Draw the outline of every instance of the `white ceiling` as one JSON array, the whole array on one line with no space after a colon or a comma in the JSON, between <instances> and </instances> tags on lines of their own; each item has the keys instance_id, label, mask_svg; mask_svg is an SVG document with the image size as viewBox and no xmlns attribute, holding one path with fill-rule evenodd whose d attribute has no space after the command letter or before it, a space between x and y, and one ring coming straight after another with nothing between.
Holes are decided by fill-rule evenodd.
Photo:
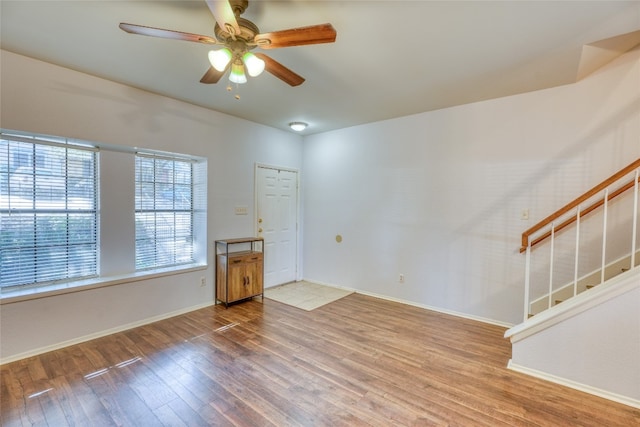
<instances>
[{"instance_id":1,"label":"white ceiling","mask_svg":"<svg viewBox=\"0 0 640 427\"><path fill-rule=\"evenodd\" d=\"M306 78L306 83L292 88L266 72L231 93L227 91L226 75L217 85L205 85L198 82L208 68L208 45L128 34L117 28L120 21L212 36L215 21L204 1L138 1L122 0L46 1L0 0L0 37L2 49L188 102L283 130L290 121L305 121L311 125L303 134L310 134L576 82L584 45L640 29L640 3L636 1L381 1L362 0L342 1L251 1L243 17L254 22L262 33L328 22L337 29L337 40L332 44L294 47L262 51Z\"/></svg>"}]
</instances>

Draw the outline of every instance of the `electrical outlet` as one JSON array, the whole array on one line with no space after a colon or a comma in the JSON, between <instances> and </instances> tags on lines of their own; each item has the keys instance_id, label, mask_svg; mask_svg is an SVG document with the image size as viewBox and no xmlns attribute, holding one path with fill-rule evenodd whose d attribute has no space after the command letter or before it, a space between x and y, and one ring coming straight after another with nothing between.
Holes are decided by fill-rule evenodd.
<instances>
[{"instance_id":1,"label":"electrical outlet","mask_svg":"<svg viewBox=\"0 0 640 427\"><path fill-rule=\"evenodd\" d=\"M203 275L200 279L200 286L202 287L206 286L206 277L204 276Z\"/></svg>"},{"instance_id":2,"label":"electrical outlet","mask_svg":"<svg viewBox=\"0 0 640 427\"><path fill-rule=\"evenodd\" d=\"M399 283L404 283L404 274L400 273L399 276L399 280L398 278Z\"/></svg>"}]
</instances>

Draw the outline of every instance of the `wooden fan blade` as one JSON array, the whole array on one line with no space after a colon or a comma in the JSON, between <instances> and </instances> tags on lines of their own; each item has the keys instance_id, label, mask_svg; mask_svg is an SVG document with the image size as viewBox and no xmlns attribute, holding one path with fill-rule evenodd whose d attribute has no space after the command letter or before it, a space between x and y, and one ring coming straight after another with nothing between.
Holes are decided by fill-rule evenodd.
<instances>
[{"instance_id":1,"label":"wooden fan blade","mask_svg":"<svg viewBox=\"0 0 640 427\"><path fill-rule=\"evenodd\" d=\"M337 33L331 24L327 23L318 25L297 28L267 33L259 34L255 36L254 40L260 48L268 49L304 45L326 43L331 43L335 41Z\"/></svg>"},{"instance_id":2,"label":"wooden fan blade","mask_svg":"<svg viewBox=\"0 0 640 427\"><path fill-rule=\"evenodd\" d=\"M255 53L256 56L261 59L265 62L265 70L269 72L275 76L291 86L297 86L303 83L305 79L291 70L270 57L264 54L260 53Z\"/></svg>"},{"instance_id":3,"label":"wooden fan blade","mask_svg":"<svg viewBox=\"0 0 640 427\"><path fill-rule=\"evenodd\" d=\"M129 33L163 38L210 44L218 44L218 42L215 38L207 36L183 32L158 28L126 23L120 23L119 26L122 30Z\"/></svg>"},{"instance_id":4,"label":"wooden fan blade","mask_svg":"<svg viewBox=\"0 0 640 427\"><path fill-rule=\"evenodd\" d=\"M234 30L233 34L240 34L241 31L236 19L234 12L228 0L205 0L208 6L220 28L224 30L228 30L230 26Z\"/></svg>"},{"instance_id":5,"label":"wooden fan blade","mask_svg":"<svg viewBox=\"0 0 640 427\"><path fill-rule=\"evenodd\" d=\"M210 67L201 79L200 82L206 84L216 84L225 73L228 67L223 71L221 72L217 70L213 67Z\"/></svg>"}]
</instances>

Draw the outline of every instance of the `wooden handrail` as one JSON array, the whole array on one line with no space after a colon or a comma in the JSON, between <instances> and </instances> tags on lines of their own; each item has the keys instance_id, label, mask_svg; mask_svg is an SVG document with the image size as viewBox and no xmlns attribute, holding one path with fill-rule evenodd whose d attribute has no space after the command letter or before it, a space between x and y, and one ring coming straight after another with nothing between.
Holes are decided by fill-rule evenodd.
<instances>
[{"instance_id":1,"label":"wooden handrail","mask_svg":"<svg viewBox=\"0 0 640 427\"><path fill-rule=\"evenodd\" d=\"M638 159L604 181L536 224L522 233L522 238L520 252L524 252L529 245L529 237L533 234L581 204L636 169L640 168L640 158ZM629 189L634 187L635 178L607 196L607 200L611 200ZM604 198L581 210L580 217L581 217L593 211L604 204ZM555 231L559 231L576 221L576 216L572 216L554 228ZM550 231L531 241L532 247L550 237L552 231Z\"/></svg>"}]
</instances>

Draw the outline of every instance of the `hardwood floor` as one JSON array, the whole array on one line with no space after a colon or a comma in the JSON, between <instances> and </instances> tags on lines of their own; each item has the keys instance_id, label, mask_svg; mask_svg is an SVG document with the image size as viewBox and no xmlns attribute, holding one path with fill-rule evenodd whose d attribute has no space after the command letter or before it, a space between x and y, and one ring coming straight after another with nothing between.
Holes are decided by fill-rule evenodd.
<instances>
[{"instance_id":1,"label":"hardwood floor","mask_svg":"<svg viewBox=\"0 0 640 427\"><path fill-rule=\"evenodd\" d=\"M640 426L639 410L507 370L511 344L502 337L505 329L358 294L354 294L309 313L271 300L252 301L229 307L216 306L1 366L1 426L41 425L46 426L207 426L501 426Z\"/></svg>"}]
</instances>

